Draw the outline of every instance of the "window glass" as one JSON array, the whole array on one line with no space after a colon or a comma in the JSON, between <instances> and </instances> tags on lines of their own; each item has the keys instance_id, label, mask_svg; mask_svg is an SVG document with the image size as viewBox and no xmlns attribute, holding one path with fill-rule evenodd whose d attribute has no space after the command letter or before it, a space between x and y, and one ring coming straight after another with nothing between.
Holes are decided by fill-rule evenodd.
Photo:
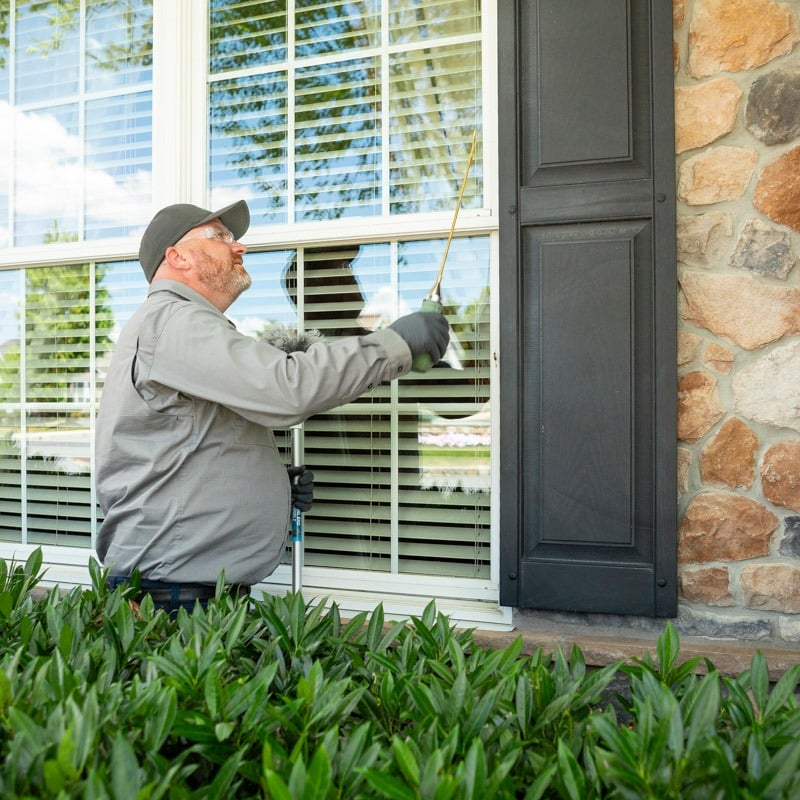
<instances>
[{"instance_id":1,"label":"window glass","mask_svg":"<svg viewBox=\"0 0 800 800\"><path fill-rule=\"evenodd\" d=\"M79 151L79 105L71 103L16 115L16 151L13 201L14 215L14 244L23 246L38 245L55 242L76 241L79 237L80 215L80 198L82 186Z\"/></svg>"},{"instance_id":2,"label":"window glass","mask_svg":"<svg viewBox=\"0 0 800 800\"><path fill-rule=\"evenodd\" d=\"M146 296L146 283L137 262L63 265L0 272L0 385L0 538L34 544L88 545L96 509L92 507L91 421L113 346L120 328Z\"/></svg>"},{"instance_id":3,"label":"window glass","mask_svg":"<svg viewBox=\"0 0 800 800\"><path fill-rule=\"evenodd\" d=\"M211 86L209 110L210 120L210 171L214 178L210 191L212 208L219 208L242 197L247 198L252 219L271 224L285 223L287 219L288 181L289 161L287 155L287 81L285 71L257 77L244 77L216 82Z\"/></svg>"},{"instance_id":4,"label":"window glass","mask_svg":"<svg viewBox=\"0 0 800 800\"><path fill-rule=\"evenodd\" d=\"M235 3L228 0L209 0L209 65L211 73L216 73L259 65L285 62L287 57L287 0L265 2L261 0L241 0Z\"/></svg>"},{"instance_id":5,"label":"window glass","mask_svg":"<svg viewBox=\"0 0 800 800\"><path fill-rule=\"evenodd\" d=\"M284 4L251 4L225 0L213 0L210 13L209 178L211 197L244 196L252 203L254 225L318 221L352 217L377 217L454 208L473 134L480 128L481 94L480 5L478 0L431 3L390 3L386 14L378 1L313 0ZM472 180L464 196L465 208L483 205L482 154L478 148ZM236 38L225 27L233 21Z\"/></svg>"},{"instance_id":6,"label":"window glass","mask_svg":"<svg viewBox=\"0 0 800 800\"><path fill-rule=\"evenodd\" d=\"M15 101L19 104L41 103L59 101L78 92L80 71L80 4L65 5L57 2L41 2L37 0L18 0L15 4Z\"/></svg>"},{"instance_id":7,"label":"window glass","mask_svg":"<svg viewBox=\"0 0 800 800\"><path fill-rule=\"evenodd\" d=\"M375 216L380 214L381 147L380 130L380 73L378 63L373 59L361 59L344 62L327 63L299 69L296 76L294 165L296 173L295 188L296 220L336 219L345 216Z\"/></svg>"},{"instance_id":8,"label":"window glass","mask_svg":"<svg viewBox=\"0 0 800 800\"><path fill-rule=\"evenodd\" d=\"M11 132L14 126L13 115L9 104L10 90L10 55L9 36L11 29L10 18L10 0L0 0L0 248L7 247L9 242L9 200L10 162L8 154L12 152L12 146L13 138Z\"/></svg>"},{"instance_id":9,"label":"window glass","mask_svg":"<svg viewBox=\"0 0 800 800\"><path fill-rule=\"evenodd\" d=\"M131 234L149 211L152 192L152 0L108 0L66 3L55 0L17 0L13 15L3 14L0 0L0 145L0 209L0 245L8 247L123 236ZM8 86L9 65L13 65L14 86Z\"/></svg>"},{"instance_id":10,"label":"window glass","mask_svg":"<svg viewBox=\"0 0 800 800\"><path fill-rule=\"evenodd\" d=\"M423 42L429 40L477 33L480 29L479 4L472 0L430 0L411 2L407 0L389 0L389 40L393 44Z\"/></svg>"},{"instance_id":11,"label":"window glass","mask_svg":"<svg viewBox=\"0 0 800 800\"><path fill-rule=\"evenodd\" d=\"M330 2L330 0L296 0L295 5L295 55L300 58L347 51L376 46L380 43L380 2L376 0L350 0L346 2Z\"/></svg>"},{"instance_id":12,"label":"window glass","mask_svg":"<svg viewBox=\"0 0 800 800\"><path fill-rule=\"evenodd\" d=\"M9 96L9 77L10 73L9 69L10 51L9 43L10 23L10 0L0 0L0 109L2 106L3 102L7 103ZM3 139L0 135L0 143ZM5 127L4 123L0 128Z\"/></svg>"}]
</instances>

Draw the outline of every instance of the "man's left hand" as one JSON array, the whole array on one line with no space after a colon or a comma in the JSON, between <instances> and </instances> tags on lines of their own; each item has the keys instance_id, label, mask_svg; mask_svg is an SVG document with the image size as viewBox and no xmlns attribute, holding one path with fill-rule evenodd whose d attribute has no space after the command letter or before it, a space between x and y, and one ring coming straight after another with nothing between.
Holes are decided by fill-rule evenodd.
<instances>
[{"instance_id":1,"label":"man's left hand","mask_svg":"<svg viewBox=\"0 0 800 800\"><path fill-rule=\"evenodd\" d=\"M287 468L288 473L290 480L292 504L295 508L302 512L306 512L312 507L314 486L313 484L314 476L312 471L308 469L304 466L292 466Z\"/></svg>"}]
</instances>

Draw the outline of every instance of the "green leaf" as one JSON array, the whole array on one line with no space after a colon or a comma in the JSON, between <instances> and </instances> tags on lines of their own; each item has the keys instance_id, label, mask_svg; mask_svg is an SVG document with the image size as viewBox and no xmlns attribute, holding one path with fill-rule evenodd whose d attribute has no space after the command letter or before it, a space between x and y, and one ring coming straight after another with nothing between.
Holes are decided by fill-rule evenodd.
<instances>
[{"instance_id":1,"label":"green leaf","mask_svg":"<svg viewBox=\"0 0 800 800\"><path fill-rule=\"evenodd\" d=\"M550 787L553 777L556 772L557 768L555 764L550 764L542 771L538 775L528 788L524 796L524 800L540 800L546 790Z\"/></svg>"},{"instance_id":2,"label":"green leaf","mask_svg":"<svg viewBox=\"0 0 800 800\"><path fill-rule=\"evenodd\" d=\"M789 700L794 697L798 682L800 679L800 664L796 664L784 672L776 683L771 691L764 710L764 714L765 718L771 716L788 704Z\"/></svg>"},{"instance_id":3,"label":"green leaf","mask_svg":"<svg viewBox=\"0 0 800 800\"><path fill-rule=\"evenodd\" d=\"M157 701L153 705L153 712L146 717L143 730L145 744L150 751L158 751L164 743L177 716L177 696L173 687L167 687L159 690Z\"/></svg>"},{"instance_id":4,"label":"green leaf","mask_svg":"<svg viewBox=\"0 0 800 800\"><path fill-rule=\"evenodd\" d=\"M215 670L209 670L206 674L204 682L204 694L206 706L209 712L209 716L213 719L219 715L221 706L221 683L218 675Z\"/></svg>"},{"instance_id":5,"label":"green leaf","mask_svg":"<svg viewBox=\"0 0 800 800\"><path fill-rule=\"evenodd\" d=\"M243 751L239 750L228 757L222 765L215 773L212 783L203 791L203 800L227 800L232 797L236 797L235 789L239 782L236 780L238 771L244 755Z\"/></svg>"},{"instance_id":6,"label":"green leaf","mask_svg":"<svg viewBox=\"0 0 800 800\"><path fill-rule=\"evenodd\" d=\"M220 722L215 724L214 730L217 741L222 742L228 739L236 729L236 724L232 722Z\"/></svg>"},{"instance_id":7,"label":"green leaf","mask_svg":"<svg viewBox=\"0 0 800 800\"><path fill-rule=\"evenodd\" d=\"M766 707L767 696L769 689L769 674L766 660L760 650L757 650L752 658L749 673L751 690L753 695L755 705L761 715Z\"/></svg>"},{"instance_id":8,"label":"green leaf","mask_svg":"<svg viewBox=\"0 0 800 800\"><path fill-rule=\"evenodd\" d=\"M411 789L397 778L375 769L368 769L364 773L367 782L384 797L389 798L389 800L419 800L419 794Z\"/></svg>"},{"instance_id":9,"label":"green leaf","mask_svg":"<svg viewBox=\"0 0 800 800\"><path fill-rule=\"evenodd\" d=\"M533 696L530 681L527 675L521 675L517 680L515 696L515 706L518 726L522 736L527 737L528 735L533 706Z\"/></svg>"},{"instance_id":10,"label":"green leaf","mask_svg":"<svg viewBox=\"0 0 800 800\"><path fill-rule=\"evenodd\" d=\"M570 749L566 746L562 739L558 739L558 762L559 776L567 792L568 796L571 800L584 800L585 796L585 782L583 772Z\"/></svg>"},{"instance_id":11,"label":"green leaf","mask_svg":"<svg viewBox=\"0 0 800 800\"><path fill-rule=\"evenodd\" d=\"M60 764L55 759L47 759L43 765L43 774L45 786L51 795L57 795L63 791L67 784L67 778Z\"/></svg>"},{"instance_id":12,"label":"green leaf","mask_svg":"<svg viewBox=\"0 0 800 800\"><path fill-rule=\"evenodd\" d=\"M305 785L302 797L303 800L325 800L331 787L331 779L332 769L330 760L324 747L318 747L315 752L308 769Z\"/></svg>"},{"instance_id":13,"label":"green leaf","mask_svg":"<svg viewBox=\"0 0 800 800\"><path fill-rule=\"evenodd\" d=\"M0 714L4 712L13 701L13 694L12 685L10 680L4 669L0 668Z\"/></svg>"},{"instance_id":14,"label":"green leaf","mask_svg":"<svg viewBox=\"0 0 800 800\"><path fill-rule=\"evenodd\" d=\"M680 647L678 634L672 622L667 622L664 630L657 640L656 651L658 663L659 674L663 677L669 676L672 672L676 664Z\"/></svg>"},{"instance_id":15,"label":"green leaf","mask_svg":"<svg viewBox=\"0 0 800 800\"><path fill-rule=\"evenodd\" d=\"M338 764L340 773L346 775L357 766L367 743L367 739L371 732L371 724L368 722L364 722L351 732L349 739L344 747Z\"/></svg>"},{"instance_id":16,"label":"green leaf","mask_svg":"<svg viewBox=\"0 0 800 800\"><path fill-rule=\"evenodd\" d=\"M63 775L70 781L75 780L78 776L78 771L73 763L73 759L75 748L74 734L72 728L68 727L62 736L58 744L56 755L56 759Z\"/></svg>"},{"instance_id":17,"label":"green leaf","mask_svg":"<svg viewBox=\"0 0 800 800\"><path fill-rule=\"evenodd\" d=\"M269 792L267 796L275 800L295 800L292 795L288 787L279 774L272 770L268 770L266 774L266 781Z\"/></svg>"},{"instance_id":18,"label":"green leaf","mask_svg":"<svg viewBox=\"0 0 800 800\"><path fill-rule=\"evenodd\" d=\"M14 599L10 592L4 591L0 593L0 613L4 618L9 619L11 618L14 608Z\"/></svg>"},{"instance_id":19,"label":"green leaf","mask_svg":"<svg viewBox=\"0 0 800 800\"><path fill-rule=\"evenodd\" d=\"M25 575L32 577L39 577L43 561L43 552L41 547L38 547L31 552L26 562L25 569Z\"/></svg>"},{"instance_id":20,"label":"green leaf","mask_svg":"<svg viewBox=\"0 0 800 800\"><path fill-rule=\"evenodd\" d=\"M487 775L487 766L485 750L481 738L475 738L470 747L464 762L464 778L466 785L466 800L485 800L484 794Z\"/></svg>"},{"instance_id":21,"label":"green leaf","mask_svg":"<svg viewBox=\"0 0 800 800\"><path fill-rule=\"evenodd\" d=\"M752 731L748 742L747 761L747 772L750 779L754 779L757 782L761 780L769 760L768 752L763 739L763 733L760 728L756 728Z\"/></svg>"},{"instance_id":22,"label":"green leaf","mask_svg":"<svg viewBox=\"0 0 800 800\"><path fill-rule=\"evenodd\" d=\"M128 797L135 796L141 786L138 763L131 745L124 736L122 732L118 732L112 743L111 772L111 782L114 797Z\"/></svg>"},{"instance_id":23,"label":"green leaf","mask_svg":"<svg viewBox=\"0 0 800 800\"><path fill-rule=\"evenodd\" d=\"M395 758L402 774L411 785L415 787L419 786L420 778L419 766L413 754L405 742L396 735L392 737L392 746Z\"/></svg>"},{"instance_id":24,"label":"green leaf","mask_svg":"<svg viewBox=\"0 0 800 800\"><path fill-rule=\"evenodd\" d=\"M770 779L763 793L763 797L778 797L791 788L791 784L797 780L798 772L800 765L800 739L796 739L780 749L771 759L769 767Z\"/></svg>"},{"instance_id":25,"label":"green leaf","mask_svg":"<svg viewBox=\"0 0 800 800\"><path fill-rule=\"evenodd\" d=\"M694 701L688 716L687 723L686 752L690 757L695 751L699 742L714 735L720 707L720 685L718 673L710 673L701 679Z\"/></svg>"}]
</instances>

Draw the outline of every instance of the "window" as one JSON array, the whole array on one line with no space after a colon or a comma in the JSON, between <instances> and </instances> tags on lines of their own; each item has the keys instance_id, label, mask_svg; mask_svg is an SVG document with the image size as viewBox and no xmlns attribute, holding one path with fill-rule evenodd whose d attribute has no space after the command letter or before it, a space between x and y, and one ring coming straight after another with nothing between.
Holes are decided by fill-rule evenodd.
<instances>
[{"instance_id":1,"label":"window","mask_svg":"<svg viewBox=\"0 0 800 800\"><path fill-rule=\"evenodd\" d=\"M306 563L309 567L357 570L409 581L411 576L478 579L485 585L493 570L490 536L490 381L489 281L494 222L478 219L486 205L481 133L483 129L481 8L478 0L397 0L262 2L209 0L203 26L208 58L205 71L184 71L169 91L153 84L153 69L180 50L185 31L158 23L178 7L194 19L201 2L178 0L168 8L141 0L0 2L0 111L9 122L0 159L0 248L8 251L0 271L0 541L86 546L101 523L92 485L94 416L117 333L145 296L146 284L135 258L140 230L153 211L154 196L217 207L245 197L253 214L246 263L254 284L227 312L242 332L266 338L277 323L332 337L364 333L420 306L440 267L474 132L478 132L478 151L464 193L461 218L468 228L450 243L441 297L454 334L444 364L379 387L356 402L305 422L305 461L316 473L315 507L305 517ZM203 125L189 125L200 146L184 147L178 127L154 134L153 99L197 97L197 87L206 87ZM203 195L187 197L177 184L198 169L192 154L206 153ZM186 159L172 177L152 174L169 152Z\"/></svg>"}]
</instances>

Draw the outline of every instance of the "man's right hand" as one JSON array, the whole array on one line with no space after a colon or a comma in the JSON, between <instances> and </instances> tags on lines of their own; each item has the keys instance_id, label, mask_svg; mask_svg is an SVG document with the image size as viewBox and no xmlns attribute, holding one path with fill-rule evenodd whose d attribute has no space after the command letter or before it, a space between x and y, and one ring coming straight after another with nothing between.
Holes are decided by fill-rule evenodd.
<instances>
[{"instance_id":1,"label":"man's right hand","mask_svg":"<svg viewBox=\"0 0 800 800\"><path fill-rule=\"evenodd\" d=\"M443 314L435 312L418 311L399 318L388 326L405 340L413 357L426 352L430 355L434 363L440 360L444 354L449 343L449 325Z\"/></svg>"}]
</instances>

